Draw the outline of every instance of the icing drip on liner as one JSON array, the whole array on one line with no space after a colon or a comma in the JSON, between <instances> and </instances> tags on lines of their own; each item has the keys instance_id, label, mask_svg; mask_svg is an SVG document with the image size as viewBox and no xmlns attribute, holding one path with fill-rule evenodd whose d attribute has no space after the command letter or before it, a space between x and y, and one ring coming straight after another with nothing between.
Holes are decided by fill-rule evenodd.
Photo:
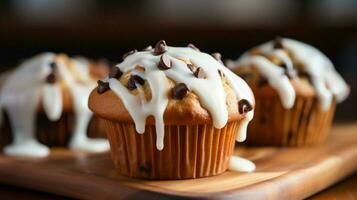
<instances>
[{"instance_id":1,"label":"icing drip on liner","mask_svg":"<svg viewBox=\"0 0 357 200\"><path fill-rule=\"evenodd\" d=\"M229 164L229 170L232 171L250 172L251 172L255 171L256 167L254 163L249 160L245 159L241 157L236 156L232 156L230 159Z\"/></svg>"},{"instance_id":2,"label":"icing drip on liner","mask_svg":"<svg viewBox=\"0 0 357 200\"><path fill-rule=\"evenodd\" d=\"M121 63L117 65L123 73L131 72L140 76L147 81L150 86L152 94L152 98L148 103L146 100L140 85L137 85L140 95L135 95L131 94L128 89L124 86L116 79L110 78L104 81L109 82L110 88L119 96L135 123L137 133L144 133L146 118L151 115L155 118L156 133L157 137L156 143L158 151L164 149L164 124L163 115L168 103L168 94L170 89L167 78L171 79L177 83L185 83L189 89L195 93L199 98L202 107L208 110L212 117L214 127L219 129L224 127L228 120L228 113L226 105L226 94L218 70L221 70L236 94L237 102L242 99L247 99L253 106L254 100L252 92L246 83L223 65L217 61L210 55L196 51L191 48L186 48L168 47L164 54L170 58L172 63L170 68L166 70L161 70L157 67L160 61L160 56L156 56L151 52L138 52L129 56ZM237 136L238 141L243 141L246 137L246 128L253 115L252 111L246 114L245 119L243 119L240 131L241 135ZM183 60L188 60L194 65L203 69L206 76L204 79L200 78L196 78ZM139 72L134 69L138 66L145 68L144 72Z\"/></svg>"},{"instance_id":3,"label":"icing drip on liner","mask_svg":"<svg viewBox=\"0 0 357 200\"><path fill-rule=\"evenodd\" d=\"M334 96L339 103L348 97L349 92L349 88L343 79L336 71L331 61L316 48L307 44L295 40L283 38L281 41L283 47L291 52L297 61L298 60L303 66L303 71L307 73L311 78L312 83L320 103L320 108L324 111L328 110L332 102ZM268 79L269 84L276 90L280 96L283 106L288 109L292 107L294 104L296 94L294 89L284 72L283 68L275 64L265 57L257 55L250 55L249 51L240 57L236 63L231 63L229 67L233 68L238 67L248 67L253 64L267 80ZM258 50L267 55L274 55L281 59L288 69L292 68L293 62L291 58L287 55L285 51L274 49L274 42L270 41L257 47Z\"/></svg>"}]
</instances>

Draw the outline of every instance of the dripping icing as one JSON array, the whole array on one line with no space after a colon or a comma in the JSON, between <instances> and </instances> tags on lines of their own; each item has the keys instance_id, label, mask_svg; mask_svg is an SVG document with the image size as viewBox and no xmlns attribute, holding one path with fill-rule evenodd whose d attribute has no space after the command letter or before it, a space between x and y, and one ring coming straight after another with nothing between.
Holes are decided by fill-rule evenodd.
<instances>
[{"instance_id":1,"label":"dripping icing","mask_svg":"<svg viewBox=\"0 0 357 200\"><path fill-rule=\"evenodd\" d=\"M6 78L0 92L0 106L8 113L13 132L14 142L10 145L4 148L4 152L9 155L31 156L40 157L48 155L49 149L35 140L35 125L36 111L40 101L49 120L54 121L59 119L63 111L62 93L59 81L53 84L49 84L44 81L46 76L52 72L48 64L55 61L58 65L58 78L65 83L72 97L75 116L75 122L74 131L70 143L71 148L92 151L103 151L108 149L107 141L89 141L85 136L88 124L92 114L87 107L87 100L91 91L95 86L95 80L90 77L87 63L79 59L70 59L73 68L80 76L76 76L81 80L80 83L75 82L74 73L69 72L67 64L60 59L53 53L43 53L24 62Z\"/></svg>"}]
</instances>

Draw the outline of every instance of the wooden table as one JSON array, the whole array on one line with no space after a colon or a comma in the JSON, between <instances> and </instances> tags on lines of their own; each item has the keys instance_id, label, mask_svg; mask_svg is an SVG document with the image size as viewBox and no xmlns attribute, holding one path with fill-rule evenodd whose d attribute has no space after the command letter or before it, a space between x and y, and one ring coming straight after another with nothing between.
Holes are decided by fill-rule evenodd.
<instances>
[{"instance_id":1,"label":"wooden table","mask_svg":"<svg viewBox=\"0 0 357 200\"><path fill-rule=\"evenodd\" d=\"M20 200L22 195L26 200L33 195L34 199L51 198L50 193L77 198L105 198L109 199L128 198L169 199L173 198L178 199L260 199L264 198L275 199L298 199L310 197L314 199L329 199L333 195L340 196L344 199L356 196L357 174L322 193L321 191L356 172L357 168L357 124L335 126L332 130L328 142L322 146L298 148L277 148L273 147L247 148L241 147L236 150L235 154L244 156L254 161L258 169L253 173L247 173L227 172L221 175L207 178L191 180L154 181L133 179L120 176L116 173L111 162L108 154L91 155L80 152L73 152L62 149L55 149L47 159L23 159L0 156L0 181L3 185L0 185L0 197L15 197ZM34 192L4 185L5 183L41 191L48 193ZM61 196L52 196L61 200Z\"/></svg>"},{"instance_id":2,"label":"wooden table","mask_svg":"<svg viewBox=\"0 0 357 200\"><path fill-rule=\"evenodd\" d=\"M357 199L357 174L353 175L323 191L308 198L310 200L329 200L334 199L339 200L337 199L346 200L353 200ZM43 200L47 199L58 200L68 199L70 198L47 193L25 189L12 186L4 185L0 185L0 198L3 199L31 200Z\"/></svg>"}]
</instances>

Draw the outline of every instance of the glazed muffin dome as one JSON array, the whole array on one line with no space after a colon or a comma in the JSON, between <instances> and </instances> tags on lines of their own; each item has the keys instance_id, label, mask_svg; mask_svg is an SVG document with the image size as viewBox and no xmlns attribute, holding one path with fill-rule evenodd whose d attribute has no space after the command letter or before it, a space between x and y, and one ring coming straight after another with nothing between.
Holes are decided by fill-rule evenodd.
<instances>
[{"instance_id":1,"label":"glazed muffin dome","mask_svg":"<svg viewBox=\"0 0 357 200\"><path fill-rule=\"evenodd\" d=\"M159 41L154 48L149 47L140 52L132 51L124 56L124 61L112 69L108 78L98 82L98 88L92 92L89 101L89 107L98 115L109 120L131 123L135 122L137 133L144 133L146 124L155 124L157 137L157 147L160 151L163 147L164 125L210 124L219 129L224 127L229 120L243 120L244 124L242 127L244 134L240 134L239 140L244 140L246 126L253 116L254 98L250 89L246 83L223 65L219 58L219 54L210 55L201 52L192 45L184 48L167 46L165 41Z\"/></svg>"},{"instance_id":2,"label":"glazed muffin dome","mask_svg":"<svg viewBox=\"0 0 357 200\"><path fill-rule=\"evenodd\" d=\"M71 58L64 54L57 54L46 52L33 57L23 62L15 69L9 73L0 86L1 90L0 100L0 104L8 114L21 117L33 118L33 113L40 112L44 112L51 121L55 121L59 119L63 112L72 112L81 113L81 109L85 109L86 102L90 92L95 87L97 78L105 77L105 71L109 72L109 67L104 67L103 62L94 62L82 57Z\"/></svg>"},{"instance_id":3,"label":"glazed muffin dome","mask_svg":"<svg viewBox=\"0 0 357 200\"><path fill-rule=\"evenodd\" d=\"M342 78L336 71L333 64L325 55L315 48L309 45L292 39L282 38L278 37L273 41L268 42L252 49L245 53L235 62L229 61L226 63L232 70L245 77L249 81L257 82L261 85L267 83L276 90L281 99L283 106L288 109L293 107L295 101L296 95L313 95L317 97L320 104L320 108L324 111L328 110L334 98L339 102L343 101L349 95L349 87Z\"/></svg>"}]
</instances>

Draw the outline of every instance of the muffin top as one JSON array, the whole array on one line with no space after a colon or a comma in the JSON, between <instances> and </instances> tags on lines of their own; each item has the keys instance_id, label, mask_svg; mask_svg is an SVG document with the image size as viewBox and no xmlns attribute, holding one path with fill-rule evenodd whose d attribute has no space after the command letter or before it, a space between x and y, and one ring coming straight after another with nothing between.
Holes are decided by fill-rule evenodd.
<instances>
[{"instance_id":1,"label":"muffin top","mask_svg":"<svg viewBox=\"0 0 357 200\"><path fill-rule=\"evenodd\" d=\"M103 118L114 121L130 123L134 122L138 133L144 133L146 124L155 124L157 137L157 149L163 150L164 125L185 125L210 124L219 129L224 127L228 121L243 120L242 131L237 138L241 141L245 139L246 126L253 116L254 98L250 89L246 83L223 65L217 53L212 56L201 52L191 44L187 47L169 47L163 40L158 42L154 48L148 47L139 53L135 50L124 55L124 61L112 69L108 78L102 81L98 81L98 88L92 92L89 101L89 108Z\"/></svg>"},{"instance_id":2,"label":"muffin top","mask_svg":"<svg viewBox=\"0 0 357 200\"><path fill-rule=\"evenodd\" d=\"M102 62L94 62L82 57L70 58L64 54L57 54L46 52L33 57L23 62L16 68L8 73L2 82L0 89L0 105L6 110L8 114L20 120L26 117L20 117L29 115L34 116L36 112L44 112L51 121L55 121L59 119L64 111L79 113L83 114L82 110L88 110L87 105L89 94L96 85L96 79L105 77L108 73L110 67L104 67Z\"/></svg>"},{"instance_id":3,"label":"muffin top","mask_svg":"<svg viewBox=\"0 0 357 200\"><path fill-rule=\"evenodd\" d=\"M276 90L281 99L283 106L288 109L293 107L295 101L296 95L313 95L317 97L320 104L320 108L324 111L328 110L334 98L339 102L343 101L349 95L349 87L339 74L336 71L331 61L321 52L312 46L292 39L282 38L279 37L274 40L253 48L244 54L235 62L227 62L227 64L232 70L248 79L253 79L253 82L267 82L270 86Z\"/></svg>"}]
</instances>

